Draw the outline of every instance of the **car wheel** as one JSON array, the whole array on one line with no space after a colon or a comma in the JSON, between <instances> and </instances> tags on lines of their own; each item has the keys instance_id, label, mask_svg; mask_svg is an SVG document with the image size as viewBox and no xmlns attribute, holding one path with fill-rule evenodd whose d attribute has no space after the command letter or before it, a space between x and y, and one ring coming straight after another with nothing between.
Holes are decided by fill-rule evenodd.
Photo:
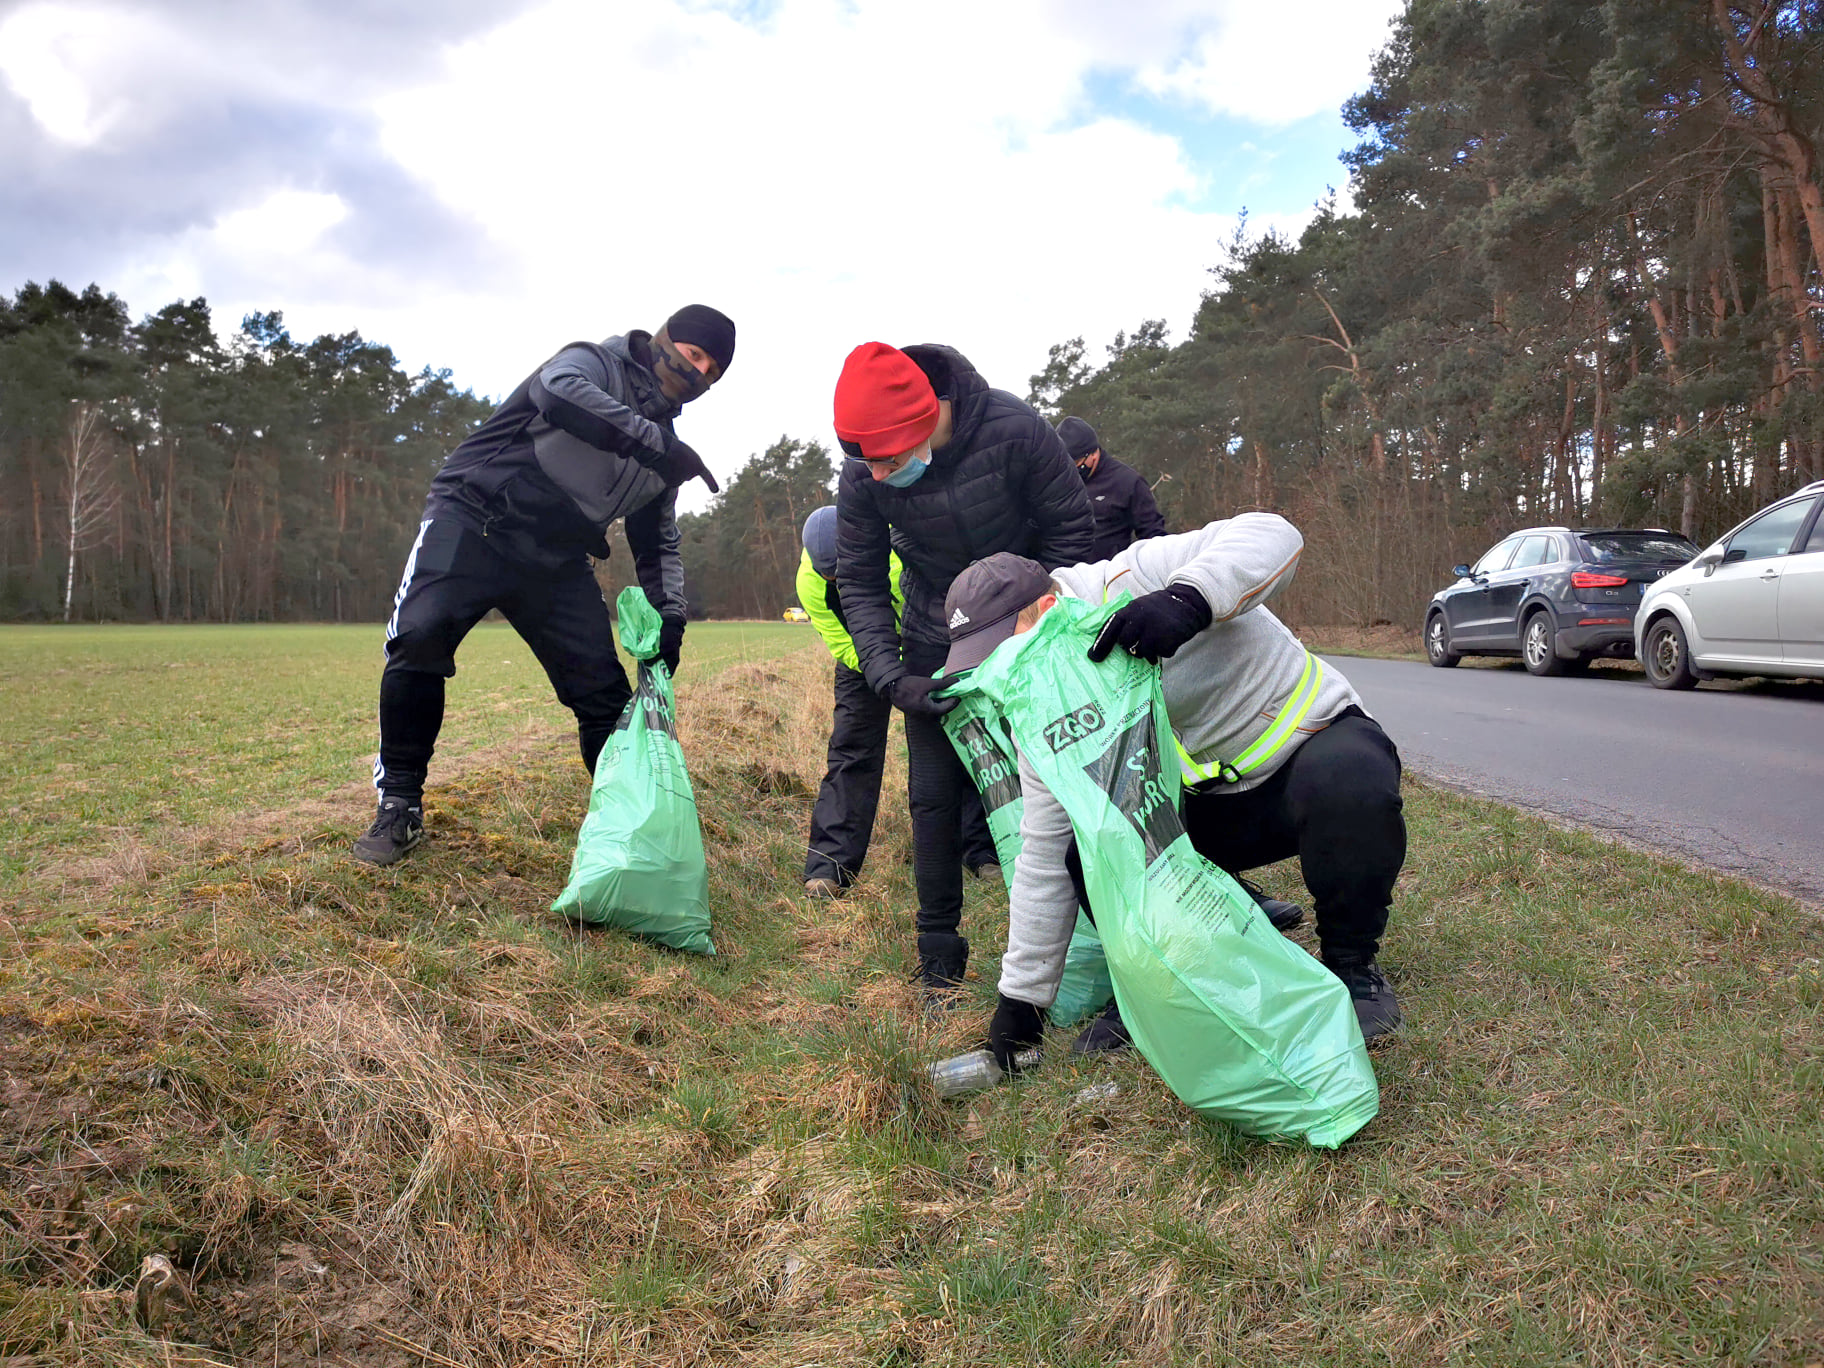
<instances>
[{"instance_id":1,"label":"car wheel","mask_svg":"<svg viewBox=\"0 0 1824 1368\"><path fill-rule=\"evenodd\" d=\"M1658 618L1650 624L1644 637L1641 663L1650 682L1657 688L1672 690L1688 690L1695 686L1697 679L1690 665L1688 644L1681 626L1675 617L1669 615Z\"/></svg>"},{"instance_id":2,"label":"car wheel","mask_svg":"<svg viewBox=\"0 0 1824 1368\"><path fill-rule=\"evenodd\" d=\"M1522 652L1525 668L1535 676L1549 677L1563 674L1565 663L1557 655L1555 645L1555 631L1548 611L1537 611L1527 619L1522 631Z\"/></svg>"},{"instance_id":3,"label":"car wheel","mask_svg":"<svg viewBox=\"0 0 1824 1368\"><path fill-rule=\"evenodd\" d=\"M1443 613L1434 613L1427 620L1425 632L1425 648L1430 665L1439 668L1453 668L1459 664L1461 656L1451 650L1447 625Z\"/></svg>"}]
</instances>

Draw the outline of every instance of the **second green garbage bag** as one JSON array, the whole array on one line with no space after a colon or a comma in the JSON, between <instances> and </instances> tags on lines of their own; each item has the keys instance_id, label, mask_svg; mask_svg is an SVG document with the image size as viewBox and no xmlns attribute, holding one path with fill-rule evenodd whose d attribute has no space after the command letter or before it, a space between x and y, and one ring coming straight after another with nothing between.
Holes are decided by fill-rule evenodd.
<instances>
[{"instance_id":1,"label":"second green garbage bag","mask_svg":"<svg viewBox=\"0 0 1824 1368\"><path fill-rule=\"evenodd\" d=\"M1004 878L1011 885L1021 844L1022 801L1016 749L1005 723L986 694L974 691L961 697L957 707L943 717L943 725L982 798L990 831ZM1048 1015L1053 1025L1069 1026L1102 1009L1113 992L1102 945L1094 926L1080 911L1066 956L1062 979Z\"/></svg>"},{"instance_id":2,"label":"second green garbage bag","mask_svg":"<svg viewBox=\"0 0 1824 1368\"><path fill-rule=\"evenodd\" d=\"M1156 667L1120 651L1099 664L1087 660L1087 646L1123 597L1101 607L1063 598L1032 630L1007 642L950 689L977 715L1005 718L1019 751L1068 813L1081 854L1086 886L1124 1022L1135 1044L1181 1101L1254 1136L1302 1138L1314 1146L1336 1148L1378 1112L1378 1089L1347 989L1312 956L1277 933L1247 893L1193 849L1180 819L1178 765Z\"/></svg>"},{"instance_id":3,"label":"second green garbage bag","mask_svg":"<svg viewBox=\"0 0 1824 1368\"><path fill-rule=\"evenodd\" d=\"M661 618L639 587L626 587L617 599L617 629L622 645L638 663L638 686L597 762L589 810L582 825L568 883L552 910L586 923L615 926L681 950L712 954L706 864L698 812L675 729L675 705L668 671L657 657Z\"/></svg>"}]
</instances>

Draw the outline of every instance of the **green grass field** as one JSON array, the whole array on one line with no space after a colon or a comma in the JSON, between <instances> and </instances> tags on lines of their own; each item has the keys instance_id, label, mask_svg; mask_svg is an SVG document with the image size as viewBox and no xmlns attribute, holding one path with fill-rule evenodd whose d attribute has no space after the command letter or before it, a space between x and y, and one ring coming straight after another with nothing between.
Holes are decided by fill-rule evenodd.
<instances>
[{"instance_id":1,"label":"green grass field","mask_svg":"<svg viewBox=\"0 0 1824 1368\"><path fill-rule=\"evenodd\" d=\"M252 626L0 627L0 689L7 701L0 736L0 893L34 861L71 853L70 831L86 828L89 853L127 841L167 840L187 827L239 820L256 824L270 810L370 781L383 630L377 625ZM444 761L550 731L558 719L544 672L511 627L494 621L478 627L463 646L448 694L451 719L438 752ZM737 662L763 660L807 645L811 629L797 624L732 622L699 624L691 630L680 683Z\"/></svg>"},{"instance_id":2,"label":"green grass field","mask_svg":"<svg viewBox=\"0 0 1824 1368\"><path fill-rule=\"evenodd\" d=\"M977 944L972 1009L928 1024L911 997L909 838L895 757L867 879L845 903L813 906L794 895L828 714L829 665L804 627L693 626L680 685L680 725L702 811L720 955L705 960L562 924L549 913L588 794L566 715L510 631L484 627L464 648L426 810L432 840L401 866L374 871L344 854L369 817L375 628L0 630L6 881L0 895L0 1365L358 1365L846 1364L1805 1365L1824 1360L1824 942L1815 913L1777 897L1413 782L1407 788L1413 847L1383 958L1408 1010L1401 1038L1376 1056L1382 1114L1337 1154L1253 1141L1187 1113L1140 1060L1083 1063L1060 1031L1040 1071L962 1104L938 1104L920 1084L923 1063L974 1043L986 1023L1004 930L1004 894L972 884L964 926ZM1293 868L1263 878L1281 896L1302 896Z\"/></svg>"}]
</instances>

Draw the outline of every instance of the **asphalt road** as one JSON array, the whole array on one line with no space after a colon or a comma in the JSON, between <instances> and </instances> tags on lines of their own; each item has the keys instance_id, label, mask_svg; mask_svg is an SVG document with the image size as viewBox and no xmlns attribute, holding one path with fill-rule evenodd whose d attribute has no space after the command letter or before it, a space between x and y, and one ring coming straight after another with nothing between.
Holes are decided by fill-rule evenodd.
<instances>
[{"instance_id":1,"label":"asphalt road","mask_svg":"<svg viewBox=\"0 0 1824 1368\"><path fill-rule=\"evenodd\" d=\"M1361 658L1326 659L1346 675L1396 743L1409 770L1469 791L1539 811L1791 892L1812 905L1824 905L1824 684L1770 682L1674 692L1655 690L1642 679L1599 670L1584 678L1535 679L1520 668L1438 670L1421 663Z\"/></svg>"}]
</instances>

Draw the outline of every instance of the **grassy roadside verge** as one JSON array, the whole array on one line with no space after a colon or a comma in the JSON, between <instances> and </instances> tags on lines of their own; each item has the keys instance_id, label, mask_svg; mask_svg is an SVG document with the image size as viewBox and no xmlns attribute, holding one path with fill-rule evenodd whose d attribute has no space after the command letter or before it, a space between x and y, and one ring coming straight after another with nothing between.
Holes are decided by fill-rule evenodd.
<instances>
[{"instance_id":1,"label":"grassy roadside verge","mask_svg":"<svg viewBox=\"0 0 1824 1368\"><path fill-rule=\"evenodd\" d=\"M978 1009L932 1033L906 993L910 896L903 805L887 800L868 882L845 904L810 908L792 895L827 714L828 668L814 648L710 675L687 665L680 712L710 850L719 958L684 958L607 933L571 934L547 915L587 793L559 712L528 686L519 722L490 738L482 709L451 722L479 737L430 796L431 845L394 871L353 867L342 851L367 814L360 790L330 804L301 757L269 761L295 793L244 830L241 790L193 778L195 820L135 832L137 858L90 859L83 820L33 809L40 855L18 873L0 916L0 1357L61 1366L158 1362L397 1365L779 1363L1801 1364L1824 1354L1823 980L1818 922L1783 900L1415 783L1407 788L1414 847L1385 957L1409 1010L1405 1038L1378 1058L1384 1113L1336 1156L1250 1142L1187 1115L1139 1062L1082 1066L1058 1046L1039 1075L962 1107L936 1105L916 1087L920 1063L966 1044L986 1021L1005 899L974 885L967 918L978 947ZM133 690L136 716L180 719L195 703L175 672ZM167 1256L182 1290L132 1297L146 1255ZM365 709L372 678L350 679L346 707ZM1276 868L1268 885L1295 895L1296 874ZM0 810L30 799L12 779ZM1108 1078L1116 1097L1079 1097Z\"/></svg>"}]
</instances>

